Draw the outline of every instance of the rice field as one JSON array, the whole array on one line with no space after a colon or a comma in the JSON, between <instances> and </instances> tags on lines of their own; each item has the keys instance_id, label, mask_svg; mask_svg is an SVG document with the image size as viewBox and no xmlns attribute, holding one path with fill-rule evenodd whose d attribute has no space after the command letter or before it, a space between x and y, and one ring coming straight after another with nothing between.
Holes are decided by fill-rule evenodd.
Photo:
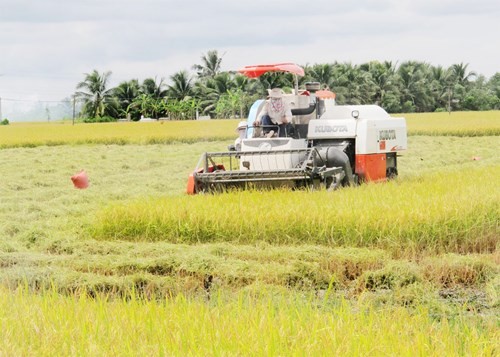
<instances>
[{"instance_id":1,"label":"rice field","mask_svg":"<svg viewBox=\"0 0 500 357\"><path fill-rule=\"evenodd\" d=\"M500 135L500 111L488 111L486 112L453 112L449 115L447 112L435 113L417 114L407 113L403 115L407 120L408 130L409 135L455 136L462 137L466 136L470 137L487 135L496 136Z\"/></svg>"},{"instance_id":2,"label":"rice field","mask_svg":"<svg viewBox=\"0 0 500 357\"><path fill-rule=\"evenodd\" d=\"M21 290L15 293L0 292L0 351L6 355L168 355L174 356L199 355L324 355L327 350L329 355L411 356L416 355L495 355L498 351L498 326L494 323L475 320L465 323L461 317L451 320L434 315L424 307L413 313L404 307L376 310L362 303L354 304L342 300L333 305L324 305L318 298L306 300L282 297L262 301L258 298L239 298L228 301L221 299L210 302L186 299L182 297L155 302L137 299L112 301L82 297L64 297L49 291L41 295L31 295Z\"/></svg>"},{"instance_id":3,"label":"rice field","mask_svg":"<svg viewBox=\"0 0 500 357\"><path fill-rule=\"evenodd\" d=\"M67 121L52 124L40 123L14 123L10 125L0 127L0 148L21 147L35 147L45 145L49 146L68 145L113 144L121 145L130 144L169 144L177 142L193 143L203 141L234 140L236 126L238 121L232 120L202 120L200 121L170 121L148 122L92 123L78 123L74 125Z\"/></svg>"},{"instance_id":4,"label":"rice field","mask_svg":"<svg viewBox=\"0 0 500 357\"><path fill-rule=\"evenodd\" d=\"M240 120L207 120L203 121L164 121L143 123L137 122L103 123L91 124L77 123L73 126L71 121L65 121L51 124L43 123L13 123L7 126L0 126L0 148L69 145L102 144L170 144L178 142L193 143L203 141L234 140L235 136L235 128ZM437 113L393 115L407 117L408 135L457 136L461 137L480 136L500 136L500 111L490 111L488 112L465 112Z\"/></svg>"},{"instance_id":5,"label":"rice field","mask_svg":"<svg viewBox=\"0 0 500 357\"><path fill-rule=\"evenodd\" d=\"M403 183L398 181L380 185L375 184L343 189L339 192L309 191L294 192L284 191L260 192L251 191L189 197L143 199L124 205L112 205L97 213L96 223L91 227L93 239L112 239L138 241L165 241L175 243L231 242L249 244L263 241L274 244L318 244L332 246L377 247L395 252L464 252L471 251L488 252L496 249L500 212L500 182L491 181L490 177L500 177L500 166L460 172L436 174L420 179L409 180Z\"/></svg>"},{"instance_id":6,"label":"rice field","mask_svg":"<svg viewBox=\"0 0 500 357\"><path fill-rule=\"evenodd\" d=\"M219 195L185 196L186 179L203 151L223 151L234 139L235 121L92 124L14 124L0 128L0 343L0 355L298 355L413 355L498 355L499 347L500 281L498 243L499 205L500 141L498 112L421 114L408 117L410 148L398 159L400 175L396 182L373 184L331 192L297 191L231 192ZM69 177L83 168L89 173L90 188L76 191ZM261 211L281 212L279 218L262 219ZM472 122L477 131L465 129Z\"/></svg>"}]
</instances>

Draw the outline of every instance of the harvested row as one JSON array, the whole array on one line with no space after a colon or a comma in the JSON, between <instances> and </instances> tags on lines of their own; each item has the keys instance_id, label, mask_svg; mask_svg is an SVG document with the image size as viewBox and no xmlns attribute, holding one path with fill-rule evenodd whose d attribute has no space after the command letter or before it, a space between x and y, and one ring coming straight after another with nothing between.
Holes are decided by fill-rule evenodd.
<instances>
[{"instance_id":1,"label":"harvested row","mask_svg":"<svg viewBox=\"0 0 500 357\"><path fill-rule=\"evenodd\" d=\"M219 195L202 195L194 197L174 197L139 200L129 204L111 205L96 213L96 218L89 231L93 238L100 240L161 241L176 243L230 242L239 243L252 243L263 241L273 244L317 244L333 246L374 247L389 250L395 255L406 254L453 252L490 252L495 250L498 243L500 208L500 190L490 178L500 176L500 166L493 166L460 172L435 174L404 181L397 181L384 184L371 184L341 190L333 193L315 191L232 192Z\"/></svg>"},{"instance_id":2,"label":"harvested row","mask_svg":"<svg viewBox=\"0 0 500 357\"><path fill-rule=\"evenodd\" d=\"M66 295L81 293L94 296L101 294L113 297L126 297L133 293L141 296L161 298L180 295L194 296L263 288L278 291L285 289L292 291L315 292L331 289L333 294L356 298L369 292L384 291L394 305L408 305L443 294L451 298L461 292L471 290L483 297L469 300L469 306L487 309L498 306L499 300L495 292L500 286L498 263L500 257L496 254L472 254L466 255L448 254L422 257L417 260L392 259L387 251L365 248L335 248L315 246L275 246L264 244L253 246L224 243L189 245L158 243L148 245L122 242L106 242L84 241L78 244L56 240L47 246L45 253L0 253L0 283L13 289L23 286L37 292L46 289L52 289Z\"/></svg>"}]
</instances>

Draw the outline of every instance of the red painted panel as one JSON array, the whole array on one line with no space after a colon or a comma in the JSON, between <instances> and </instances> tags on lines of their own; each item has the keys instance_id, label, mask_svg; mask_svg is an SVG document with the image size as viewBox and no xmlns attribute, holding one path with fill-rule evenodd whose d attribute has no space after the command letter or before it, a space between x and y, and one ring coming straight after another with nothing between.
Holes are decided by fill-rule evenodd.
<instances>
[{"instance_id":1,"label":"red painted panel","mask_svg":"<svg viewBox=\"0 0 500 357\"><path fill-rule=\"evenodd\" d=\"M368 181L381 181L386 179L386 153L376 154L356 155L356 172L361 180Z\"/></svg>"}]
</instances>

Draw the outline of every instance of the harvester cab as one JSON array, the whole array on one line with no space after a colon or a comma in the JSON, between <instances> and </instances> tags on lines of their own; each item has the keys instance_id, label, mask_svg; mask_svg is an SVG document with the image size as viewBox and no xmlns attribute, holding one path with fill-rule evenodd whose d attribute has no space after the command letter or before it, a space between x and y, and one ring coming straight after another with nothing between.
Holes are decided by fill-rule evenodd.
<instances>
[{"instance_id":1,"label":"harvester cab","mask_svg":"<svg viewBox=\"0 0 500 357\"><path fill-rule=\"evenodd\" d=\"M287 72L295 75L295 87L293 93L285 94L283 99L291 109L292 121L287 127L286 132L275 135L266 134L262 125L254 126L265 104L265 100L258 100L251 106L247 120L238 124L238 137L228 152L207 152L202 155L195 170L189 177L187 190L188 194L223 191L235 187L301 187L324 188L328 190L369 181L384 181L397 176L397 153L407 149L406 122L404 118L391 117L383 108L375 105L336 105L335 94L327 90L321 90L319 82L306 83L305 88L299 90L297 77L304 75L303 68L291 63L279 63L281 64L248 66L239 71L250 78L255 78L267 72Z\"/></svg>"}]
</instances>

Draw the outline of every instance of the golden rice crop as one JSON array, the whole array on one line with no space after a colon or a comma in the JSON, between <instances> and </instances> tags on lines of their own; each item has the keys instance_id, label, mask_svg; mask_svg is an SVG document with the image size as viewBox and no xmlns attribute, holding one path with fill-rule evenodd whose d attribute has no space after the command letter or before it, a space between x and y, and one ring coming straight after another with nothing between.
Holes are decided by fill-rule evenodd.
<instances>
[{"instance_id":1,"label":"golden rice crop","mask_svg":"<svg viewBox=\"0 0 500 357\"><path fill-rule=\"evenodd\" d=\"M0 126L0 148L13 147L34 147L43 145L116 144L169 144L175 142L186 142L228 140L236 138L235 130L238 120L207 120L205 121L164 121L145 123L138 122L78 124L72 126L70 122L42 123L16 123L6 126ZM454 112L450 115L446 113L424 113L412 114L408 113L395 115L407 117L408 135L475 136L483 136L500 135L500 111L491 111L487 112Z\"/></svg>"},{"instance_id":2,"label":"golden rice crop","mask_svg":"<svg viewBox=\"0 0 500 357\"><path fill-rule=\"evenodd\" d=\"M237 124L236 120L204 120L202 121L165 121L142 123L138 122L77 124L72 126L70 122L52 123L17 123L0 127L0 148L13 147L32 147L44 145L87 144L165 144L177 142L214 141L233 139L236 135L234 130Z\"/></svg>"},{"instance_id":3,"label":"golden rice crop","mask_svg":"<svg viewBox=\"0 0 500 357\"><path fill-rule=\"evenodd\" d=\"M451 114L445 113L412 113L400 114L407 119L408 133L410 135L454 136L489 136L500 135L500 111L488 111L486 112L452 112Z\"/></svg>"},{"instance_id":4,"label":"golden rice crop","mask_svg":"<svg viewBox=\"0 0 500 357\"><path fill-rule=\"evenodd\" d=\"M91 299L83 295L76 297L61 296L49 291L39 295L31 295L20 289L16 292L0 291L0 355L38 355L42 356L65 355L171 355L175 356L200 355L325 355L343 356L348 355L396 355L400 356L425 355L447 356L451 355L492 356L498 352L498 327L493 319L468 317L463 315L450 319L433 314L427 308L419 307L412 311L402 307L378 309L365 306L361 303L338 302L333 304L318 298L304 299L288 297L258 297L241 295L227 302L222 297L209 302L178 297L161 301L131 299L127 301L115 300L108 301L102 298Z\"/></svg>"},{"instance_id":5,"label":"golden rice crop","mask_svg":"<svg viewBox=\"0 0 500 357\"><path fill-rule=\"evenodd\" d=\"M497 244L499 218L500 194L498 183L490 178L500 176L500 165L464 171L441 173L404 181L397 181L384 184L368 184L335 192L302 191L298 192L281 191L261 192L250 191L221 194L147 199L128 204L112 205L98 212L91 233L95 239L116 239L136 241L162 241L192 243L228 241L242 243L265 241L275 244L325 244L333 246L372 246L397 251L491 251Z\"/></svg>"}]
</instances>

